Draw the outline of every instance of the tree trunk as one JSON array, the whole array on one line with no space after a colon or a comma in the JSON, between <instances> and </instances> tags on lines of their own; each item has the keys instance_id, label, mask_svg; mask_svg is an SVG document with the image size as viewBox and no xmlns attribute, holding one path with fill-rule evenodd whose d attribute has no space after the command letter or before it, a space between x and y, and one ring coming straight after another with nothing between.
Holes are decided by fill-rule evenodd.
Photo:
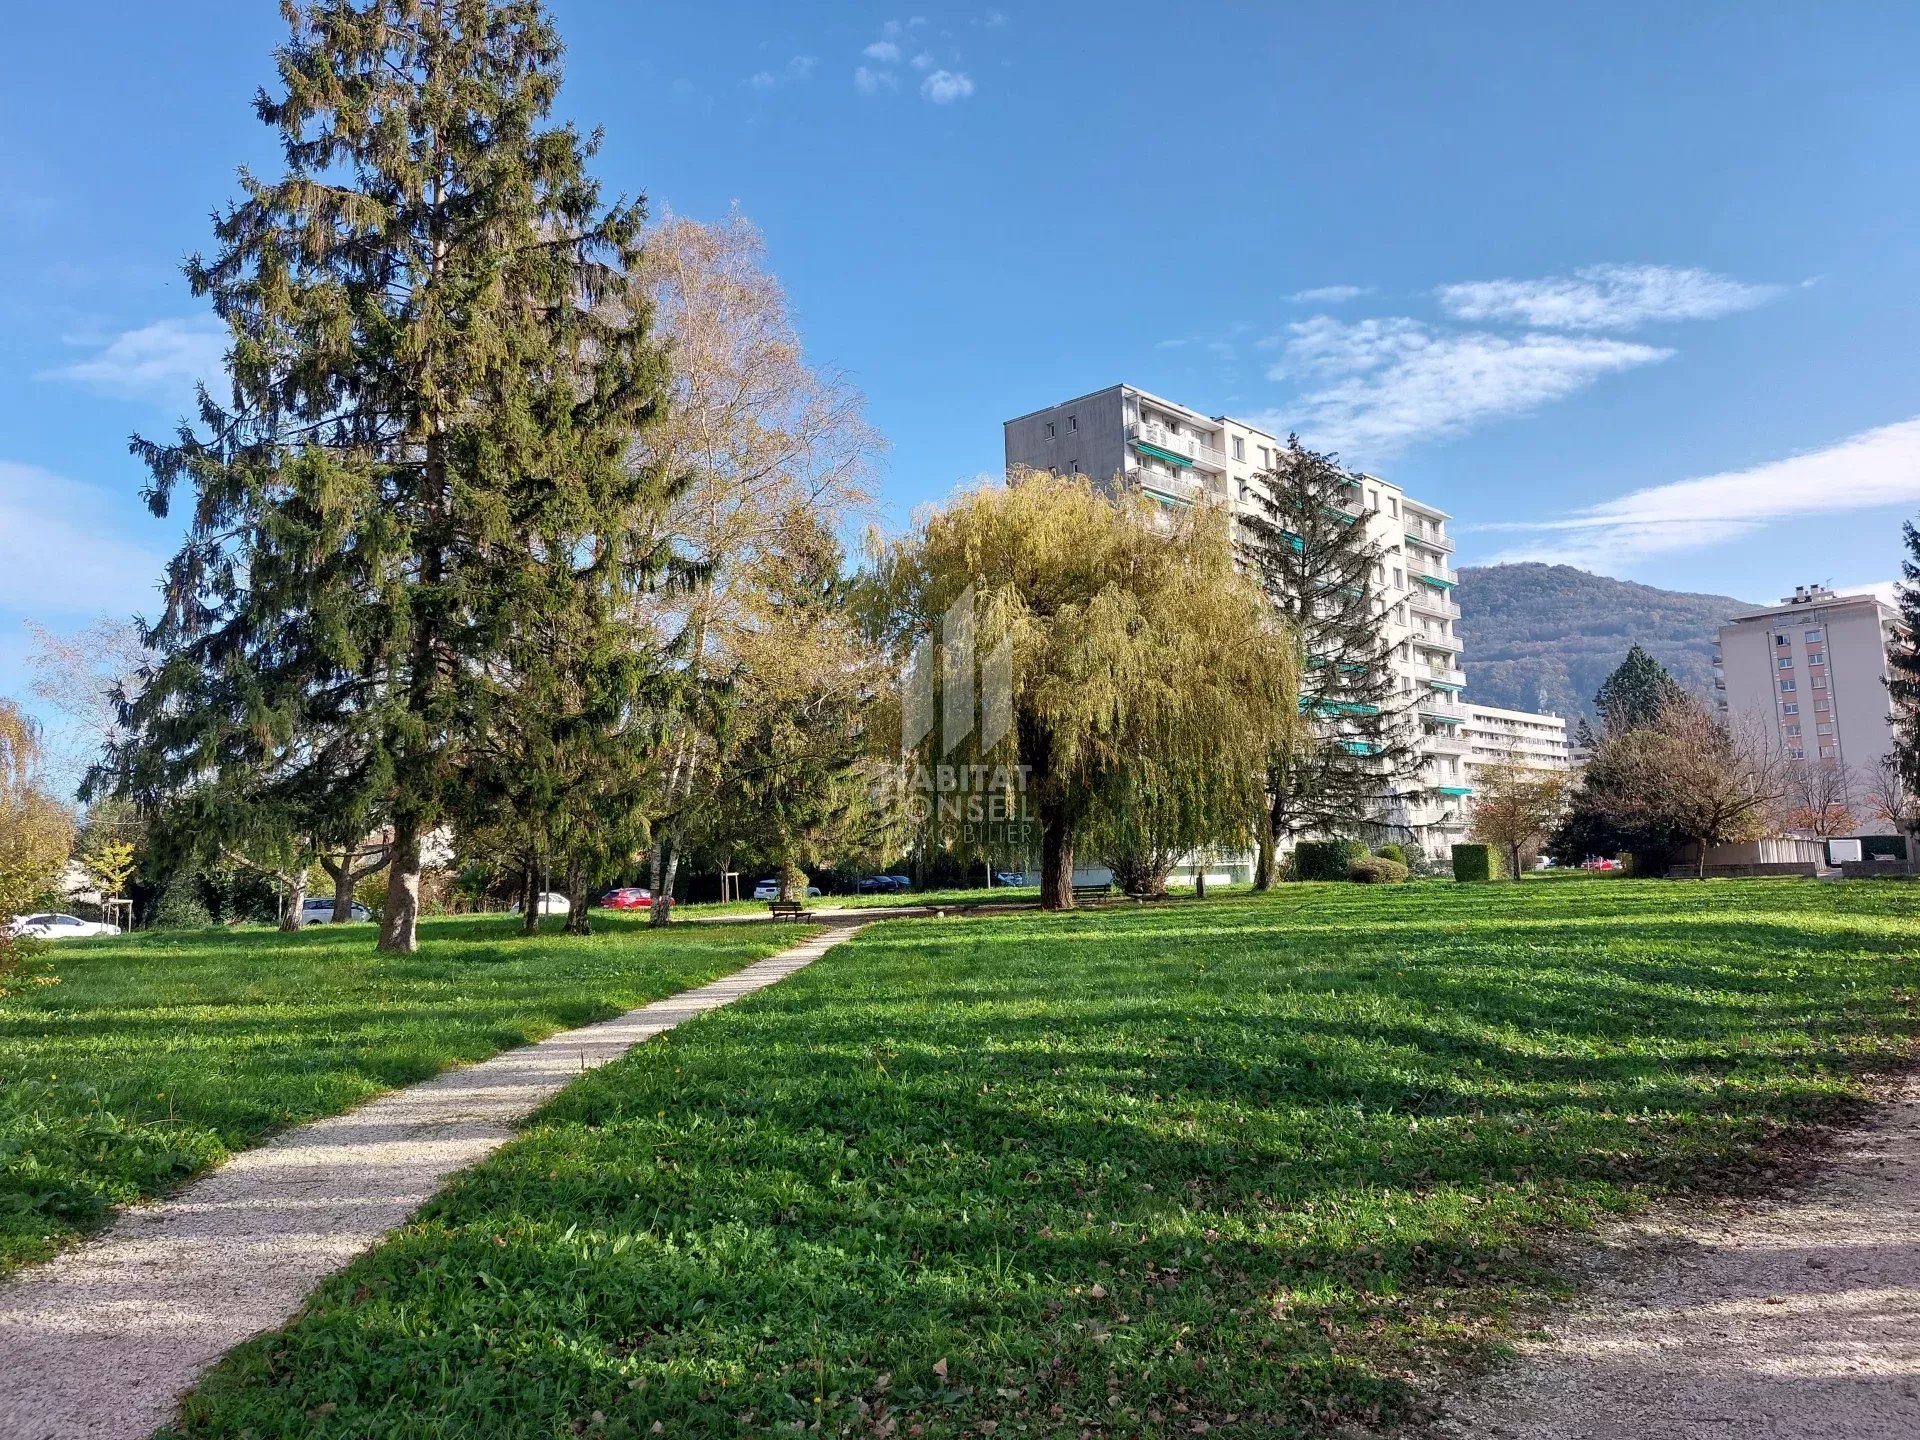
<instances>
[{"instance_id":1,"label":"tree trunk","mask_svg":"<svg viewBox=\"0 0 1920 1440\"><path fill-rule=\"evenodd\" d=\"M1274 832L1270 813L1263 807L1257 821L1257 854L1254 878L1254 888L1258 893L1271 889L1276 877L1277 859Z\"/></svg>"},{"instance_id":2,"label":"tree trunk","mask_svg":"<svg viewBox=\"0 0 1920 1440\"><path fill-rule=\"evenodd\" d=\"M584 867L577 860L569 863L567 882L567 894L569 909L565 927L565 934L577 936L591 935L591 924Z\"/></svg>"},{"instance_id":3,"label":"tree trunk","mask_svg":"<svg viewBox=\"0 0 1920 1440\"><path fill-rule=\"evenodd\" d=\"M282 911L279 921L279 930L284 933L297 932L301 926L307 885L308 873L304 868L285 878L284 882Z\"/></svg>"},{"instance_id":4,"label":"tree trunk","mask_svg":"<svg viewBox=\"0 0 1920 1440\"><path fill-rule=\"evenodd\" d=\"M652 890L652 901L649 919L651 925L665 925L671 923L674 888L680 856L681 823L677 820L669 829L665 845L666 855L663 863L660 859L660 847L656 847L656 859Z\"/></svg>"},{"instance_id":5,"label":"tree trunk","mask_svg":"<svg viewBox=\"0 0 1920 1440\"><path fill-rule=\"evenodd\" d=\"M1195 899L1204 900L1207 896L1207 865L1203 862L1195 872Z\"/></svg>"},{"instance_id":6,"label":"tree trunk","mask_svg":"<svg viewBox=\"0 0 1920 1440\"><path fill-rule=\"evenodd\" d=\"M1075 908L1072 890L1074 865L1072 827L1064 803L1057 799L1042 799L1040 806L1042 869L1040 903L1042 910L1069 910Z\"/></svg>"},{"instance_id":7,"label":"tree trunk","mask_svg":"<svg viewBox=\"0 0 1920 1440\"><path fill-rule=\"evenodd\" d=\"M1510 877L1517 882L1521 877L1521 849L1517 844L1510 846Z\"/></svg>"},{"instance_id":8,"label":"tree trunk","mask_svg":"<svg viewBox=\"0 0 1920 1440\"><path fill-rule=\"evenodd\" d=\"M1707 842L1703 839L1697 841L1698 851L1696 878L1704 880L1707 861Z\"/></svg>"},{"instance_id":9,"label":"tree trunk","mask_svg":"<svg viewBox=\"0 0 1920 1440\"><path fill-rule=\"evenodd\" d=\"M328 869L335 881L334 906L330 923L344 923L351 920L356 877L350 859L335 872L330 865Z\"/></svg>"},{"instance_id":10,"label":"tree trunk","mask_svg":"<svg viewBox=\"0 0 1920 1440\"><path fill-rule=\"evenodd\" d=\"M523 868L522 887L522 935L532 936L538 933L540 923L543 897L540 887L540 872L535 861L530 857Z\"/></svg>"},{"instance_id":11,"label":"tree trunk","mask_svg":"<svg viewBox=\"0 0 1920 1440\"><path fill-rule=\"evenodd\" d=\"M390 877L382 917L378 949L385 952L411 954L417 950L417 930L421 873L420 840L417 822L410 817L395 819Z\"/></svg>"}]
</instances>

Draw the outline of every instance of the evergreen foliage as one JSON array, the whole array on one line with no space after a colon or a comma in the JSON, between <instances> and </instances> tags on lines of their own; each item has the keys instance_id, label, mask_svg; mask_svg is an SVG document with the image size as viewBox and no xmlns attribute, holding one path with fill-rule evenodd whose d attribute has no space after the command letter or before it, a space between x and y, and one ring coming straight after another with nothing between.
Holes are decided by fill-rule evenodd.
<instances>
[{"instance_id":1,"label":"evergreen foliage","mask_svg":"<svg viewBox=\"0 0 1920 1440\"><path fill-rule=\"evenodd\" d=\"M1256 478L1250 494L1255 511L1241 520L1240 542L1244 556L1296 638L1301 660L1300 700L1268 762L1266 803L1259 824L1260 860L1256 884L1271 884L1275 850L1300 835L1350 832L1384 823L1397 801L1411 796L1422 765L1419 723L1399 690L1382 624L1384 609L1378 582L1379 548L1367 538L1358 482L1330 456L1310 451L1292 436L1271 470Z\"/></svg>"},{"instance_id":2,"label":"evergreen foliage","mask_svg":"<svg viewBox=\"0 0 1920 1440\"><path fill-rule=\"evenodd\" d=\"M1902 527L1907 554L1901 565L1905 583L1898 588L1896 601L1902 622L1886 651L1890 675L1887 685L1893 702L1895 742L1890 771L1884 782L1888 802L1879 806L1882 818L1896 821L1904 831L1912 830L1913 797L1920 794L1920 529L1910 522Z\"/></svg>"},{"instance_id":3,"label":"evergreen foliage","mask_svg":"<svg viewBox=\"0 0 1920 1440\"><path fill-rule=\"evenodd\" d=\"M153 474L150 503L163 516L188 492L188 537L167 571L165 610L142 638L162 656L127 715L136 733L116 758L120 789L152 805L176 804L197 833L280 832L297 843L356 844L378 820L393 826L393 870L380 947L412 950L424 835L471 793L475 752L500 738L511 701L521 716L557 697L595 726L626 702L635 666L615 632L619 602L660 564L643 520L669 489L656 470L622 463L663 393L663 361L627 288L642 219L639 205L604 205L586 164L598 141L548 121L559 83L560 41L534 0L317 0L285 6L293 35L278 53L279 93L260 93L255 111L281 140L284 173L271 180L242 172L244 198L216 221L216 253L189 261L187 279L229 326L230 397L201 393L199 420L168 441L134 441ZM565 613L564 633L535 634L530 620Z\"/></svg>"},{"instance_id":4,"label":"evergreen foliage","mask_svg":"<svg viewBox=\"0 0 1920 1440\"><path fill-rule=\"evenodd\" d=\"M1349 840L1302 840L1294 847L1292 859L1293 878L1299 881L1336 881L1348 879L1353 866L1372 857L1365 843Z\"/></svg>"},{"instance_id":5,"label":"evergreen foliage","mask_svg":"<svg viewBox=\"0 0 1920 1440\"><path fill-rule=\"evenodd\" d=\"M1617 668L1610 673L1594 696L1594 707L1609 735L1652 724L1671 706L1688 698L1672 676L1639 645L1635 643Z\"/></svg>"}]
</instances>

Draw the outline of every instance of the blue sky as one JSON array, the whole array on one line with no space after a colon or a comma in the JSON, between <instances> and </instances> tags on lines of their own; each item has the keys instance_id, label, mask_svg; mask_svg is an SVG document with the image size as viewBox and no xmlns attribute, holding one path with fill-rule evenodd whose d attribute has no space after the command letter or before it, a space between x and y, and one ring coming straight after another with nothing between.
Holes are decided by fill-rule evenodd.
<instances>
[{"instance_id":1,"label":"blue sky","mask_svg":"<svg viewBox=\"0 0 1920 1440\"><path fill-rule=\"evenodd\" d=\"M599 168L608 186L707 219L736 204L762 228L818 361L850 372L892 444L882 496L888 522L1000 462L1001 419L1123 379L1193 405L1290 427L1456 513L1461 562L1548 557L1654 583L1769 600L1803 580L1864 585L1897 572L1899 519L1920 510L1920 86L1920 9L1909 5L1140 5L657 5L561 0L553 6L570 48L566 112L607 132ZM143 516L127 433L167 428L219 346L177 272L244 162L271 168L275 154L248 104L284 31L266 0L166 6L28 6L9 21L10 72L0 107L0 694L21 692L26 619L71 629L93 613L146 609L173 530Z\"/></svg>"}]
</instances>

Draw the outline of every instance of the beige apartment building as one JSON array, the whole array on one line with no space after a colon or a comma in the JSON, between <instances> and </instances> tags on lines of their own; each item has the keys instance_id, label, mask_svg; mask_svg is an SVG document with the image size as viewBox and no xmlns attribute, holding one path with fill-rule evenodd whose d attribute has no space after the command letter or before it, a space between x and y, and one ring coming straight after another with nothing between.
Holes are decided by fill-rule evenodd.
<instances>
[{"instance_id":1,"label":"beige apartment building","mask_svg":"<svg viewBox=\"0 0 1920 1440\"><path fill-rule=\"evenodd\" d=\"M1898 612L1872 595L1841 595L1818 585L1798 587L1778 605L1727 621L1719 629L1714 684L1719 709L1730 721L1752 723L1786 759L1842 766L1850 783L1851 807L1864 834L1892 832L1896 827L1873 814L1867 791L1873 776L1894 745L1887 653L1896 631Z\"/></svg>"},{"instance_id":2,"label":"beige apartment building","mask_svg":"<svg viewBox=\"0 0 1920 1440\"><path fill-rule=\"evenodd\" d=\"M1421 790L1399 801L1385 821L1408 832L1430 855L1441 857L1464 835L1471 784L1461 652L1448 515L1378 477L1358 473L1350 513L1367 516L1368 534L1382 556L1375 574L1381 622L1409 708L1419 717L1425 763ZM1135 489L1167 507L1216 504L1236 513L1255 513L1257 488L1285 441L1258 427L1228 416L1212 416L1127 385L1116 385L1004 422L1006 466L1085 475L1099 483Z\"/></svg>"}]
</instances>

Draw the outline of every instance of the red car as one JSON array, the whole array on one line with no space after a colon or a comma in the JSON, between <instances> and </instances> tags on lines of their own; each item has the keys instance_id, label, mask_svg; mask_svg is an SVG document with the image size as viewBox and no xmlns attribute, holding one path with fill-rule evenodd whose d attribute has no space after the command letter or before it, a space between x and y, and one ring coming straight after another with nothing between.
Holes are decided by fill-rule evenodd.
<instances>
[{"instance_id":1,"label":"red car","mask_svg":"<svg viewBox=\"0 0 1920 1440\"><path fill-rule=\"evenodd\" d=\"M650 909L652 901L649 889L638 887L626 887L612 890L601 896L598 903L603 908L617 910L639 910Z\"/></svg>"}]
</instances>

